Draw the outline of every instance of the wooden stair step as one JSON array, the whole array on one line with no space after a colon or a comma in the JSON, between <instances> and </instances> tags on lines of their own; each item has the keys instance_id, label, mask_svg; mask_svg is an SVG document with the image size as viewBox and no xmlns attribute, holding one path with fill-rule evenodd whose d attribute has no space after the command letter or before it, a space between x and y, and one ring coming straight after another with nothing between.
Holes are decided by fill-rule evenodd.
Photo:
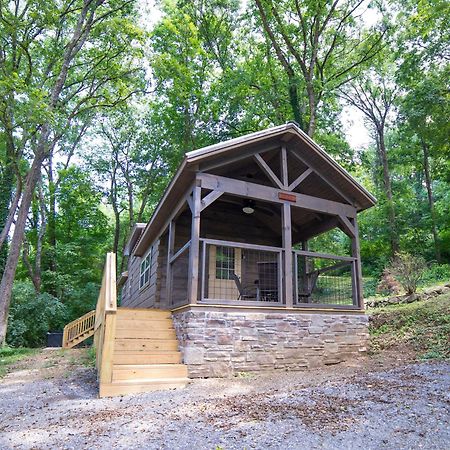
<instances>
[{"instance_id":1,"label":"wooden stair step","mask_svg":"<svg viewBox=\"0 0 450 450\"><path fill-rule=\"evenodd\" d=\"M117 325L116 329L150 330L159 330L174 329L172 320L167 318L163 319L143 318L144 319L137 318L121 317L117 317Z\"/></svg>"},{"instance_id":2,"label":"wooden stair step","mask_svg":"<svg viewBox=\"0 0 450 450\"><path fill-rule=\"evenodd\" d=\"M171 312L167 310L149 309L127 308L118 308L116 313L117 317L122 318L131 318L142 319L146 318L155 319L171 319Z\"/></svg>"},{"instance_id":3,"label":"wooden stair step","mask_svg":"<svg viewBox=\"0 0 450 450\"><path fill-rule=\"evenodd\" d=\"M100 384L99 397L105 397L123 395L171 389L182 388L188 384L189 379L185 378L174 378L170 379L162 378L164 379L140 380L117 381L110 383L104 383Z\"/></svg>"},{"instance_id":4,"label":"wooden stair step","mask_svg":"<svg viewBox=\"0 0 450 450\"><path fill-rule=\"evenodd\" d=\"M152 351L139 351L137 352L133 351L129 352L119 351L115 351L113 357L113 364L177 364L181 363L181 353L177 351L159 351L156 350Z\"/></svg>"},{"instance_id":5,"label":"wooden stair step","mask_svg":"<svg viewBox=\"0 0 450 450\"><path fill-rule=\"evenodd\" d=\"M175 339L161 339L157 340L149 339L131 339L121 338L115 340L114 349L115 351L126 350L169 350L178 351L178 341Z\"/></svg>"},{"instance_id":6,"label":"wooden stair step","mask_svg":"<svg viewBox=\"0 0 450 450\"><path fill-rule=\"evenodd\" d=\"M187 366L180 364L151 364L149 365L114 365L113 370L112 381L134 380L139 379L143 380L160 379L187 378Z\"/></svg>"},{"instance_id":7,"label":"wooden stair step","mask_svg":"<svg viewBox=\"0 0 450 450\"><path fill-rule=\"evenodd\" d=\"M156 330L147 330L125 329L116 329L116 339L136 339L169 340L176 340L176 334L174 329Z\"/></svg>"}]
</instances>

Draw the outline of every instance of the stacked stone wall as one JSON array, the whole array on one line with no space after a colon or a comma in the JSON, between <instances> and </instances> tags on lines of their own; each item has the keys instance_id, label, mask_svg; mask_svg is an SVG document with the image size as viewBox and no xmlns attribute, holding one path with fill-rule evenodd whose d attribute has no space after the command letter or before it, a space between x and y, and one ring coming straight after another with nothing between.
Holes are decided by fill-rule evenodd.
<instances>
[{"instance_id":1,"label":"stacked stone wall","mask_svg":"<svg viewBox=\"0 0 450 450\"><path fill-rule=\"evenodd\" d=\"M173 319L184 361L188 365L189 377L227 377L243 372L274 370L298 370L340 363L365 353L368 339L367 317L363 314L278 313L274 312L261 313L245 312L201 311L192 309L173 313Z\"/></svg>"}]
</instances>

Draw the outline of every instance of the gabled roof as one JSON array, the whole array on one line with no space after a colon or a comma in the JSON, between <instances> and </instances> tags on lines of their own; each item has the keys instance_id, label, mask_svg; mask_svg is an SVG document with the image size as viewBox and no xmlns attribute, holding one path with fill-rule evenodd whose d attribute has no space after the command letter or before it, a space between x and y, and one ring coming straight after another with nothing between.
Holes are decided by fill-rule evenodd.
<instances>
[{"instance_id":1,"label":"gabled roof","mask_svg":"<svg viewBox=\"0 0 450 450\"><path fill-rule=\"evenodd\" d=\"M145 223L136 223L131 231L130 236L124 250L124 256L129 256L132 252L135 245L139 239L141 235L147 224Z\"/></svg>"},{"instance_id":2,"label":"gabled roof","mask_svg":"<svg viewBox=\"0 0 450 450\"><path fill-rule=\"evenodd\" d=\"M248 149L269 143L280 142L278 143L288 142L298 148L305 160L309 160L317 166L322 167L324 171L332 174L333 179L339 185L342 192L348 192L349 196L354 200L354 204L359 212L372 206L376 203L376 199L341 166L294 123L290 122L285 124L256 132L186 153L178 170L166 189L149 222L142 233L139 233L139 240L134 250L136 255L142 255L148 247L159 235L168 218L179 200L186 192L193 182L200 165L218 160L226 163L227 159L239 157L240 153ZM138 230L134 230L130 240L136 237ZM127 249L131 250L135 246L128 244Z\"/></svg>"}]
</instances>

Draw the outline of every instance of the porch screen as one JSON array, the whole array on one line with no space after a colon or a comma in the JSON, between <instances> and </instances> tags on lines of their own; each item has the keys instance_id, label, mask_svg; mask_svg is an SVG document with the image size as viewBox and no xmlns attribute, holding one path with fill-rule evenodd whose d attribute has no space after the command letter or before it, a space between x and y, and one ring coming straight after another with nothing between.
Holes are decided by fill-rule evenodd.
<instances>
[{"instance_id":1,"label":"porch screen","mask_svg":"<svg viewBox=\"0 0 450 450\"><path fill-rule=\"evenodd\" d=\"M216 251L216 279L232 280L235 272L235 253L234 248L230 247L221 246L217 246Z\"/></svg>"}]
</instances>

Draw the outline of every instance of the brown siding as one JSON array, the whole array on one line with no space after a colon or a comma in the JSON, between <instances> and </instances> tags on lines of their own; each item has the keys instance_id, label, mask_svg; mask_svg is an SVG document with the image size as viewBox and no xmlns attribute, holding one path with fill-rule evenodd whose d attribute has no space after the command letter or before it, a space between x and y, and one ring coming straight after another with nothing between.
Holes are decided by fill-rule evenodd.
<instances>
[{"instance_id":1,"label":"brown siding","mask_svg":"<svg viewBox=\"0 0 450 450\"><path fill-rule=\"evenodd\" d=\"M128 269L129 277L122 290L122 306L138 308L149 308L155 306L156 299L158 270L159 244L159 240L154 243L152 263L150 270L150 279L148 284L141 289L139 287L141 257L131 256L129 262Z\"/></svg>"}]
</instances>

